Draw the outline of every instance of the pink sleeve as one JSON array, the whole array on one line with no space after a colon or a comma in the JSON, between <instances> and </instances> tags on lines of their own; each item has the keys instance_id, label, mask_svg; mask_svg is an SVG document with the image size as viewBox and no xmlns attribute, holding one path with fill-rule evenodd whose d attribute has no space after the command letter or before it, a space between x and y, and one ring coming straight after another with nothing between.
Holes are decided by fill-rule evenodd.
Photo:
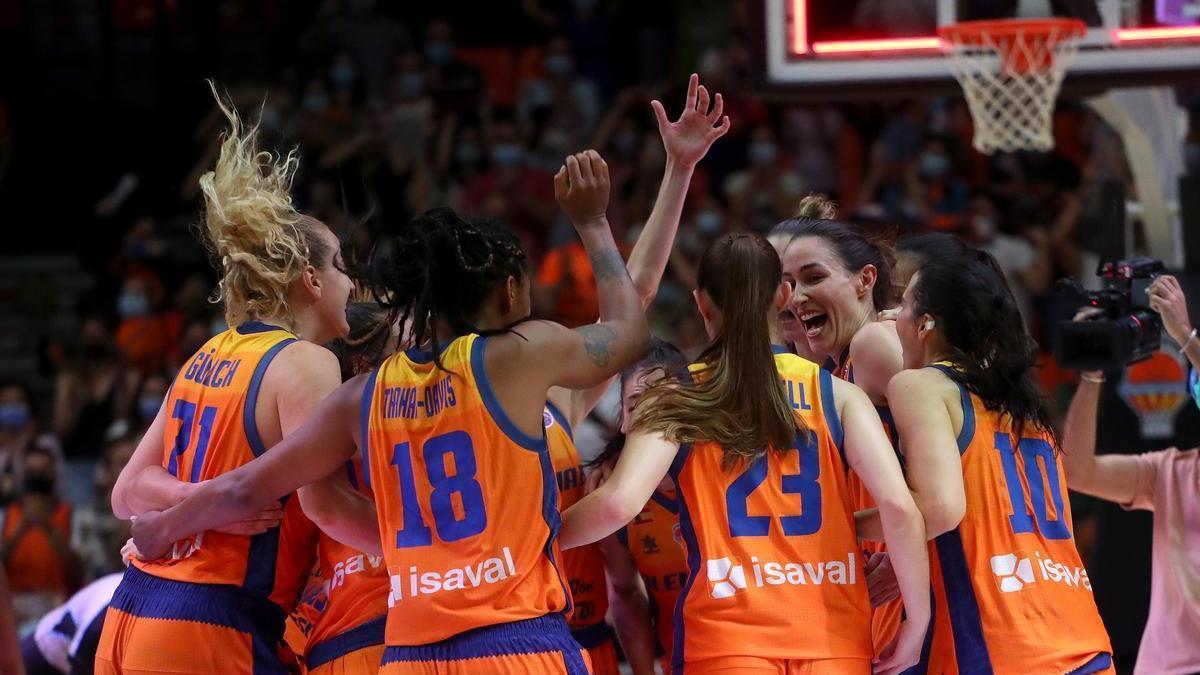
<instances>
[{"instance_id":1,"label":"pink sleeve","mask_svg":"<svg viewBox=\"0 0 1200 675\"><path fill-rule=\"evenodd\" d=\"M1131 499L1121 506L1127 509L1135 510L1154 510L1154 501L1160 468L1170 462L1176 450L1172 448L1164 450L1146 453L1134 456L1136 470L1135 489Z\"/></svg>"}]
</instances>

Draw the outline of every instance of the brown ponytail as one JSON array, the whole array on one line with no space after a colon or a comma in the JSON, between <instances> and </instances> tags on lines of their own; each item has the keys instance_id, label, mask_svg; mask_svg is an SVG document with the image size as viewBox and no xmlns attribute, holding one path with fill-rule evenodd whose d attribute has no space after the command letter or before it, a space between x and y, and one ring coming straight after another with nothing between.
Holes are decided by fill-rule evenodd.
<instances>
[{"instance_id":1,"label":"brown ponytail","mask_svg":"<svg viewBox=\"0 0 1200 675\"><path fill-rule=\"evenodd\" d=\"M698 359L705 367L704 374L692 383L679 376L668 377L648 387L633 410L630 429L637 431L659 431L675 442L715 442L724 448L726 465L731 465L742 459L752 460L763 455L769 447L782 451L795 446L795 434L809 431L788 403L778 374L770 340L768 315L783 275L779 256L765 238L756 234L738 233L725 235L711 244L699 262L698 285L722 312L721 326L713 343Z\"/></svg>"}]
</instances>

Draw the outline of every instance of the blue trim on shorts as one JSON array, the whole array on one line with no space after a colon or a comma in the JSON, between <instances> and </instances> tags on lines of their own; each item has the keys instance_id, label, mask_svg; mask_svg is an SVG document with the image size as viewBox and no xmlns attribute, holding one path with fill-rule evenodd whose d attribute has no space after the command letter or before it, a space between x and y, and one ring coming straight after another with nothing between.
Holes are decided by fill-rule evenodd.
<instances>
[{"instance_id":1,"label":"blue trim on shorts","mask_svg":"<svg viewBox=\"0 0 1200 675\"><path fill-rule=\"evenodd\" d=\"M1069 672L1065 675L1085 675L1103 671L1113 667L1112 655L1108 653L1100 653L1076 669Z\"/></svg>"},{"instance_id":2,"label":"blue trim on shorts","mask_svg":"<svg viewBox=\"0 0 1200 675\"><path fill-rule=\"evenodd\" d=\"M210 624L239 631L251 636L255 674L283 674L288 672L275 649L282 639L286 615L281 608L265 598L252 595L232 585L192 583L159 578L131 566L126 571L114 594L110 607L139 618L185 621Z\"/></svg>"},{"instance_id":3,"label":"blue trim on shorts","mask_svg":"<svg viewBox=\"0 0 1200 675\"><path fill-rule=\"evenodd\" d=\"M380 667L393 663L430 662L448 662L492 657L561 652L568 675L587 675L588 671L580 651L581 647L570 634L564 614L552 613L535 618L477 628L431 644L410 646L388 646L384 653Z\"/></svg>"},{"instance_id":4,"label":"blue trim on shorts","mask_svg":"<svg viewBox=\"0 0 1200 675\"><path fill-rule=\"evenodd\" d=\"M699 573L700 563L700 551L695 530L679 477L692 450L692 443L682 444L670 468L670 474L675 483L679 511L680 529L687 553L688 577L683 590L678 597L674 613L674 631L672 655L672 672L676 675L682 675L684 667L685 635L684 606Z\"/></svg>"},{"instance_id":5,"label":"blue trim on shorts","mask_svg":"<svg viewBox=\"0 0 1200 675\"><path fill-rule=\"evenodd\" d=\"M591 650L611 641L612 637L612 633L605 621L602 620L593 624L584 627L571 629L572 636L580 645L584 649Z\"/></svg>"},{"instance_id":6,"label":"blue trim on shorts","mask_svg":"<svg viewBox=\"0 0 1200 675\"><path fill-rule=\"evenodd\" d=\"M569 422L564 414L556 405L549 401L548 400L546 406L552 416L559 424L563 426L569 438L574 442L573 434L573 430Z\"/></svg>"},{"instance_id":7,"label":"blue trim on shorts","mask_svg":"<svg viewBox=\"0 0 1200 675\"><path fill-rule=\"evenodd\" d=\"M309 672L332 661L364 648L385 644L385 626L387 618L385 614L314 645L307 650L306 666Z\"/></svg>"},{"instance_id":8,"label":"blue trim on shorts","mask_svg":"<svg viewBox=\"0 0 1200 675\"><path fill-rule=\"evenodd\" d=\"M369 441L369 427L371 407L377 378L380 368L375 368L368 376L362 393L360 405L360 455L364 483L368 488L372 488L371 479Z\"/></svg>"},{"instance_id":9,"label":"blue trim on shorts","mask_svg":"<svg viewBox=\"0 0 1200 675\"><path fill-rule=\"evenodd\" d=\"M935 539L947 603L957 662L960 675L993 675L993 669L982 626L980 611L964 549L960 529L956 528L939 536Z\"/></svg>"},{"instance_id":10,"label":"blue trim on shorts","mask_svg":"<svg viewBox=\"0 0 1200 675\"><path fill-rule=\"evenodd\" d=\"M535 438L520 430L511 420L498 401L487 375L484 359L484 351L488 338L480 336L475 339L471 347L470 365L476 385L486 410L502 432L518 445L532 451L544 451L546 447L545 428L541 428L541 438Z\"/></svg>"}]
</instances>

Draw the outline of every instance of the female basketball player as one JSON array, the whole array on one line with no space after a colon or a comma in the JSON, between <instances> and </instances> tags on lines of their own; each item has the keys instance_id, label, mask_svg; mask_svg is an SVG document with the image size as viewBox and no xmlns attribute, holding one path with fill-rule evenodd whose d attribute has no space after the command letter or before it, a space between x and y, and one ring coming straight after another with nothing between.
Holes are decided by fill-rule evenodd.
<instances>
[{"instance_id":1,"label":"female basketball player","mask_svg":"<svg viewBox=\"0 0 1200 675\"><path fill-rule=\"evenodd\" d=\"M279 159L256 148L257 128L245 129L233 108L217 99L231 126L214 169L200 180L206 203L205 237L223 265L220 289L230 329L211 338L177 375L166 401L113 488L113 510L122 518L172 505L203 482L248 463L297 428L340 380L335 357L319 345L347 333L345 306L352 284L341 268L338 240L325 225L294 210L289 189L298 162L292 154ZM241 531L205 532L175 544L167 560L137 561L128 570L111 603L96 660L97 673L174 673L287 672L277 652L286 612L291 610L312 566L315 530L286 491L274 496L283 500L282 513L265 513Z\"/></svg>"},{"instance_id":2,"label":"female basketball player","mask_svg":"<svg viewBox=\"0 0 1200 675\"><path fill-rule=\"evenodd\" d=\"M554 476L545 443L543 413L550 387L586 388L603 382L643 354L649 336L641 303L614 243L603 209L576 223L602 294L615 304L614 319L571 330L547 321L528 321L530 299L526 257L514 234L493 224L464 220L445 208L420 216L377 251L372 264L382 303L411 321L414 348L393 355L371 374L350 379L321 405L309 423L258 460L202 486L177 507L139 517L133 534L144 555L161 556L173 541L255 512L276 497L328 474L361 449L366 478L375 494L391 587L382 673L586 673L585 659L563 619L570 597L557 567L556 537L559 524ZM590 151L588 163L567 159L568 190L589 185L608 168Z\"/></svg>"},{"instance_id":3,"label":"female basketball player","mask_svg":"<svg viewBox=\"0 0 1200 675\"><path fill-rule=\"evenodd\" d=\"M825 361L812 351L808 344L803 325L790 308L785 308L778 316L777 327L784 342L793 353L818 363ZM836 218L836 207L828 198L818 194L810 194L802 198L792 220L806 220L820 219L831 220ZM768 235L768 239L780 257L784 257L787 248L794 238L792 234L784 229L777 228Z\"/></svg>"},{"instance_id":4,"label":"female basketball player","mask_svg":"<svg viewBox=\"0 0 1200 675\"><path fill-rule=\"evenodd\" d=\"M935 614L928 668L929 673L1079 673L1112 672L1109 641L1093 600L1091 586L1073 541L1065 477L1049 417L1032 377L1036 351L1010 293L986 254L976 253L973 260L927 260L907 286L897 324L906 369L888 384L888 398L903 442L910 485L919 504L928 502L927 494L948 502L943 510L960 514L960 524L936 538Z\"/></svg>"},{"instance_id":5,"label":"female basketball player","mask_svg":"<svg viewBox=\"0 0 1200 675\"><path fill-rule=\"evenodd\" d=\"M869 608L845 476L847 460L878 500L909 616L893 651L880 659L876 672L895 673L917 662L929 616L928 563L921 520L873 407L860 390L793 354L773 354L771 323L787 302L790 288L783 283L779 258L766 239L754 234L725 235L708 248L700 263L696 301L712 343L692 369L696 383L670 376L648 387L634 408L627 445L609 481L565 513L562 541L565 548L590 542L617 531L641 510L668 470L677 488L682 534L688 554L689 581L678 604L674 643L674 672L811 672L866 673L871 671ZM707 573L707 583L694 583Z\"/></svg>"},{"instance_id":6,"label":"female basketball player","mask_svg":"<svg viewBox=\"0 0 1200 675\"><path fill-rule=\"evenodd\" d=\"M687 577L687 563L681 540L675 487L669 476L664 476L639 514L615 534L596 543L602 554L611 593L614 624L624 652L634 675L653 674L655 652L660 650L662 673L670 673L674 626L674 609ZM665 341L654 339L647 355L635 365L621 374L621 429L595 461L597 469L588 482L598 484L601 476L612 469L623 448L631 410L644 389L670 372L686 370L687 362L677 347Z\"/></svg>"},{"instance_id":7,"label":"female basketball player","mask_svg":"<svg viewBox=\"0 0 1200 675\"><path fill-rule=\"evenodd\" d=\"M723 98L719 93L712 97L694 73L689 81L684 109L676 123L669 120L660 101L651 101L667 157L663 180L653 209L629 257L629 273L645 308L653 301L670 256L691 177L696 166L714 142L729 130L729 119L723 116ZM609 606L603 558L597 546L585 546L563 553L563 570L572 592L575 609L569 624L573 635L589 653L595 675L618 675L618 658L605 617ZM551 389L546 411L547 441L558 482L561 510L570 507L586 494L583 468L571 432L581 424L607 389L609 382L587 390ZM590 214L604 210L609 201L608 179L598 174L588 190L583 185L567 191L567 177L561 173L556 179L556 194L560 205L573 222L580 222ZM608 319L616 304L601 296L600 319Z\"/></svg>"}]
</instances>

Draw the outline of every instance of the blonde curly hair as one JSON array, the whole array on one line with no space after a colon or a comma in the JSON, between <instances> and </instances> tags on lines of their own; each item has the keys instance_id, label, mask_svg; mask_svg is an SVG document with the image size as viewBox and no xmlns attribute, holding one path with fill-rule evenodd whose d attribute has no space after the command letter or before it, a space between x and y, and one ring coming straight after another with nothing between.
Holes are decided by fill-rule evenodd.
<instances>
[{"instance_id":1,"label":"blonde curly hair","mask_svg":"<svg viewBox=\"0 0 1200 675\"><path fill-rule=\"evenodd\" d=\"M258 124L246 128L232 103L218 93L213 82L208 81L218 106L231 125L223 137L215 168L201 177L199 183L204 199L204 242L220 262L221 277L215 301L224 302L226 322L232 327L254 318L285 318L289 316L288 290L309 264L321 270L329 253L329 245L321 236L324 223L296 211L291 198L292 181L299 162L295 148L282 156L257 148Z\"/></svg>"}]
</instances>

